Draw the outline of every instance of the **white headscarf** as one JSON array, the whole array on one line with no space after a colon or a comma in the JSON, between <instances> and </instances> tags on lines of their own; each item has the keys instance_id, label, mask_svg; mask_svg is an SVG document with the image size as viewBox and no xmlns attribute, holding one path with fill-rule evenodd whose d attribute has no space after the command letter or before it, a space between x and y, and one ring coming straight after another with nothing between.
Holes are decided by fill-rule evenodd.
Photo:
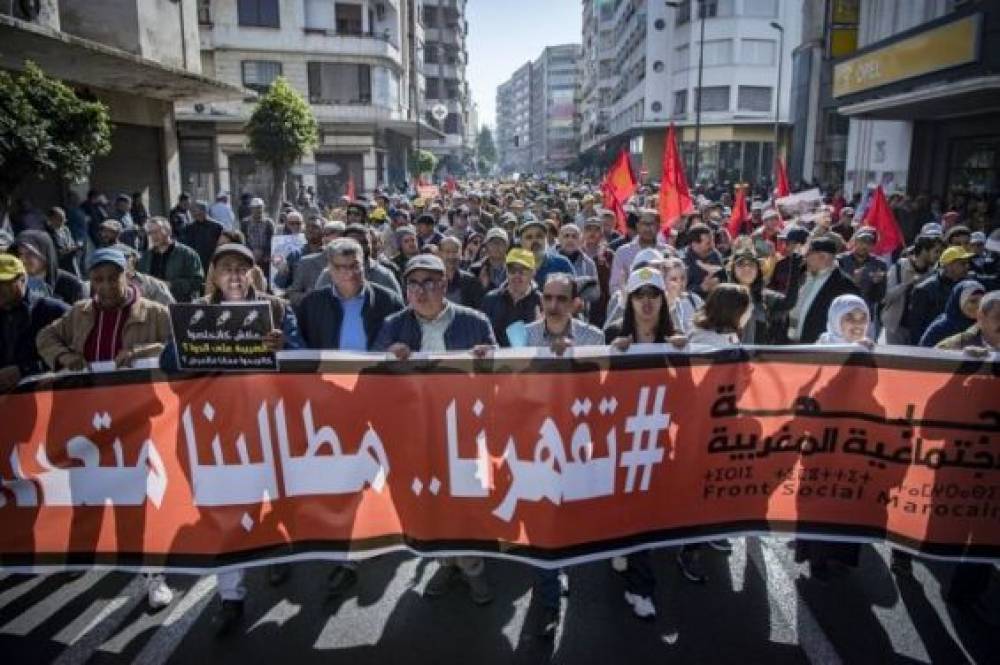
<instances>
[{"instance_id":1,"label":"white headscarf","mask_svg":"<svg viewBox=\"0 0 1000 665\"><path fill-rule=\"evenodd\" d=\"M842 319L850 312L856 310L862 310L870 317L870 313L867 305L861 297L851 294L847 294L836 297L832 302L828 311L827 330L819 337L818 344L848 344L842 333Z\"/></svg>"}]
</instances>

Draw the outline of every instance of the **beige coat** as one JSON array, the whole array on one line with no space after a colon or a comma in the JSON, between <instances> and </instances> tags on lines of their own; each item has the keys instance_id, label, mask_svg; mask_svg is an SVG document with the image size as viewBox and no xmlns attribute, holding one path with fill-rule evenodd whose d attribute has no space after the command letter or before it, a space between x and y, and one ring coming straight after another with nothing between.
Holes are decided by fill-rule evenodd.
<instances>
[{"instance_id":1,"label":"beige coat","mask_svg":"<svg viewBox=\"0 0 1000 665\"><path fill-rule=\"evenodd\" d=\"M94 300L88 299L76 303L64 316L45 327L37 334L36 343L39 354L50 368L58 371L63 366L56 363L63 354L83 355L87 339L95 323ZM123 349L132 352L135 358L158 357L170 335L170 320L166 306L139 297L130 308L129 317L123 326Z\"/></svg>"}]
</instances>

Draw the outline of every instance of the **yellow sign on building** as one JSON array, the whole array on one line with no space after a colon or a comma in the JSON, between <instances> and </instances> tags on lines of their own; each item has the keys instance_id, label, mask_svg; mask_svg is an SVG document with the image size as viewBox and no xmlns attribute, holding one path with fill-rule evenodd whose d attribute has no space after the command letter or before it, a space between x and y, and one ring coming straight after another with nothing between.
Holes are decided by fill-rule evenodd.
<instances>
[{"instance_id":1,"label":"yellow sign on building","mask_svg":"<svg viewBox=\"0 0 1000 665\"><path fill-rule=\"evenodd\" d=\"M835 98L860 92L907 79L973 62L978 59L980 26L981 15L975 14L951 23L939 26L835 65L833 93Z\"/></svg>"}]
</instances>

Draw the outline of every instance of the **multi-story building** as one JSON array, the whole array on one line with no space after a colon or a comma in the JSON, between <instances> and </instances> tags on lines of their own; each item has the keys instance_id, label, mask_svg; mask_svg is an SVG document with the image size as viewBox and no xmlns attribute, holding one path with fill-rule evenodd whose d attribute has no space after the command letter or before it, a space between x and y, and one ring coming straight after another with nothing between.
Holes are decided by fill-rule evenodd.
<instances>
[{"instance_id":1,"label":"multi-story building","mask_svg":"<svg viewBox=\"0 0 1000 665\"><path fill-rule=\"evenodd\" d=\"M308 101L320 126L320 145L290 170L286 196L293 199L302 187L314 186L321 201L332 202L345 192L350 177L359 193L383 185L398 185L408 180L407 158L419 134L421 142L433 142L442 134L427 123L421 123L412 100L421 96L420 47L425 34L415 9L420 3L414 0L198 0L202 69L211 76L262 93L281 75ZM186 105L178 110L183 186L201 198L211 198L218 190L265 195L271 190L272 173L252 157L244 129L256 99L251 97L230 103Z\"/></svg>"},{"instance_id":2,"label":"multi-story building","mask_svg":"<svg viewBox=\"0 0 1000 665\"><path fill-rule=\"evenodd\" d=\"M610 161L622 146L628 147L640 166L654 180L660 177L665 129L672 121L678 128L678 138L692 181L696 134L699 134L698 181L743 181L771 177L777 120L781 137L787 137L792 49L800 43L801 3L784 0L680 0L668 3L639 0L615 0L605 3L584 2L583 147L604 162Z\"/></svg>"},{"instance_id":3,"label":"multi-story building","mask_svg":"<svg viewBox=\"0 0 1000 665\"><path fill-rule=\"evenodd\" d=\"M439 158L440 167L443 172L461 173L471 166L472 144L468 140L468 129L470 125L471 97L466 72L468 53L466 42L468 37L468 23L465 17L466 0L422 0L422 18L424 29L423 58L423 71L426 78L426 92L420 104L428 123L434 125L443 133L441 137L422 143L422 147L431 151ZM447 114L441 122L433 117L432 110L439 105L446 109Z\"/></svg>"},{"instance_id":4,"label":"multi-story building","mask_svg":"<svg viewBox=\"0 0 1000 665\"><path fill-rule=\"evenodd\" d=\"M562 170L575 161L578 155L578 139L579 127L577 107L580 73L579 61L580 47L577 43L546 47L537 59L520 67L509 80L497 88L497 127L498 159L501 170L508 172L529 172L540 173Z\"/></svg>"},{"instance_id":5,"label":"multi-story building","mask_svg":"<svg viewBox=\"0 0 1000 665\"><path fill-rule=\"evenodd\" d=\"M790 94L792 128L788 156L788 174L792 182L818 182L828 186L839 186L844 180L849 119L838 112L838 103L833 97L833 79L834 61L849 56L857 50L859 0L803 0L802 43L794 49Z\"/></svg>"},{"instance_id":6,"label":"multi-story building","mask_svg":"<svg viewBox=\"0 0 1000 665\"><path fill-rule=\"evenodd\" d=\"M578 130L577 98L580 76L579 61L581 49L579 43L546 47L540 56L532 63L531 126L532 166L536 173L562 170L575 161L578 155Z\"/></svg>"},{"instance_id":7,"label":"multi-story building","mask_svg":"<svg viewBox=\"0 0 1000 665\"><path fill-rule=\"evenodd\" d=\"M49 75L107 105L112 123L111 153L95 159L86 182L67 184L58 174L29 184L20 194L40 209L67 204L70 190L82 194L92 187L110 195L139 193L153 214L165 214L182 190L175 125L174 100L222 100L242 97L242 88L224 84L202 74L195 0L162 3L143 0L43 0L43 2L0 3L0 69L22 70L28 57Z\"/></svg>"},{"instance_id":8,"label":"multi-story building","mask_svg":"<svg viewBox=\"0 0 1000 665\"><path fill-rule=\"evenodd\" d=\"M873 184L923 197L916 214L900 221L910 236L931 216L927 198L939 198L941 209L956 209L971 226L988 229L1000 220L1000 16L998 2L982 0L861 0L857 54L834 65L832 93L841 114L851 117L847 145L845 189L850 194Z\"/></svg>"},{"instance_id":9,"label":"multi-story building","mask_svg":"<svg viewBox=\"0 0 1000 665\"><path fill-rule=\"evenodd\" d=\"M523 65L514 72L510 79L498 86L496 100L496 144L498 163L500 170L507 173L519 172L526 173L532 169L533 153L531 124L532 88L532 62Z\"/></svg>"}]
</instances>

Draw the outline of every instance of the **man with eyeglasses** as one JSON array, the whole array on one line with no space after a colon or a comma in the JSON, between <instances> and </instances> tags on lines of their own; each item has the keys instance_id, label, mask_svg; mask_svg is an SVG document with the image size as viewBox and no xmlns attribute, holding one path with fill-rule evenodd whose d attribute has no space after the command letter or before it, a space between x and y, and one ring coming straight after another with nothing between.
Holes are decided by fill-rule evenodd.
<instances>
[{"instance_id":1,"label":"man with eyeglasses","mask_svg":"<svg viewBox=\"0 0 1000 665\"><path fill-rule=\"evenodd\" d=\"M514 248L509 251L506 258L506 268L507 280L502 286L490 292L484 297L481 309L486 315L491 323L499 344L503 347L512 346L508 334L508 328L517 322L530 323L539 318L541 310L541 297L534 280L535 272L535 257L528 249ZM564 272L572 273L571 269Z\"/></svg>"},{"instance_id":2,"label":"man with eyeglasses","mask_svg":"<svg viewBox=\"0 0 1000 665\"><path fill-rule=\"evenodd\" d=\"M497 345L489 321L480 312L446 300L447 281L444 264L438 256L420 253L408 262L404 275L408 306L386 319L373 350L387 351L399 360L407 360L414 351L438 353L448 351L470 351L474 357L484 357ZM476 605L485 605L493 601L493 592L485 576L485 565L482 557L461 556L439 560L440 566L425 588L424 596L437 597L445 594L459 573L469 587L471 598Z\"/></svg>"},{"instance_id":3,"label":"man with eyeglasses","mask_svg":"<svg viewBox=\"0 0 1000 665\"><path fill-rule=\"evenodd\" d=\"M613 292L623 286L627 280L633 260L640 251L647 248L653 248L665 253L669 251L667 247L661 240L659 236L659 216L656 210L644 209L639 212L636 228L636 235L633 240L618 247L613 260L609 282L609 290Z\"/></svg>"},{"instance_id":4,"label":"man with eyeglasses","mask_svg":"<svg viewBox=\"0 0 1000 665\"><path fill-rule=\"evenodd\" d=\"M542 285L549 274L554 273L564 273L575 274L573 266L566 257L554 252L550 251L546 225L536 218L531 217L521 225L519 239L521 248L532 253L534 260L534 280L537 285Z\"/></svg>"},{"instance_id":5,"label":"man with eyeglasses","mask_svg":"<svg viewBox=\"0 0 1000 665\"><path fill-rule=\"evenodd\" d=\"M351 224L346 227L344 236L356 241L361 248L363 253L362 263L366 280L393 292L402 300L402 291L395 273L372 256L371 236L369 228L360 224ZM317 290L325 289L332 283L331 276L332 269L327 266L322 271L315 284Z\"/></svg>"},{"instance_id":6,"label":"man with eyeglasses","mask_svg":"<svg viewBox=\"0 0 1000 665\"><path fill-rule=\"evenodd\" d=\"M344 236L346 227L343 221L328 221L324 223L321 217L317 219L322 225L322 230L319 247L316 251L303 256L298 260L292 273L291 284L285 289L285 296L293 306L299 305L305 296L317 288L317 281L329 262L322 249L332 241ZM309 226L307 226L307 244L309 241Z\"/></svg>"},{"instance_id":7,"label":"man with eyeglasses","mask_svg":"<svg viewBox=\"0 0 1000 665\"><path fill-rule=\"evenodd\" d=\"M601 330L573 316L582 306L577 283L572 274L560 273L552 273L547 279L541 293L543 317L526 325L527 347L549 347L554 354L561 356L569 347L578 346L604 345L604 335Z\"/></svg>"},{"instance_id":8,"label":"man with eyeglasses","mask_svg":"<svg viewBox=\"0 0 1000 665\"><path fill-rule=\"evenodd\" d=\"M323 249L331 281L330 287L318 288L305 296L298 305L299 325L307 348L358 351L370 351L387 317L403 309L403 302L397 294L366 279L364 265L364 250L354 238L339 238Z\"/></svg>"}]
</instances>

